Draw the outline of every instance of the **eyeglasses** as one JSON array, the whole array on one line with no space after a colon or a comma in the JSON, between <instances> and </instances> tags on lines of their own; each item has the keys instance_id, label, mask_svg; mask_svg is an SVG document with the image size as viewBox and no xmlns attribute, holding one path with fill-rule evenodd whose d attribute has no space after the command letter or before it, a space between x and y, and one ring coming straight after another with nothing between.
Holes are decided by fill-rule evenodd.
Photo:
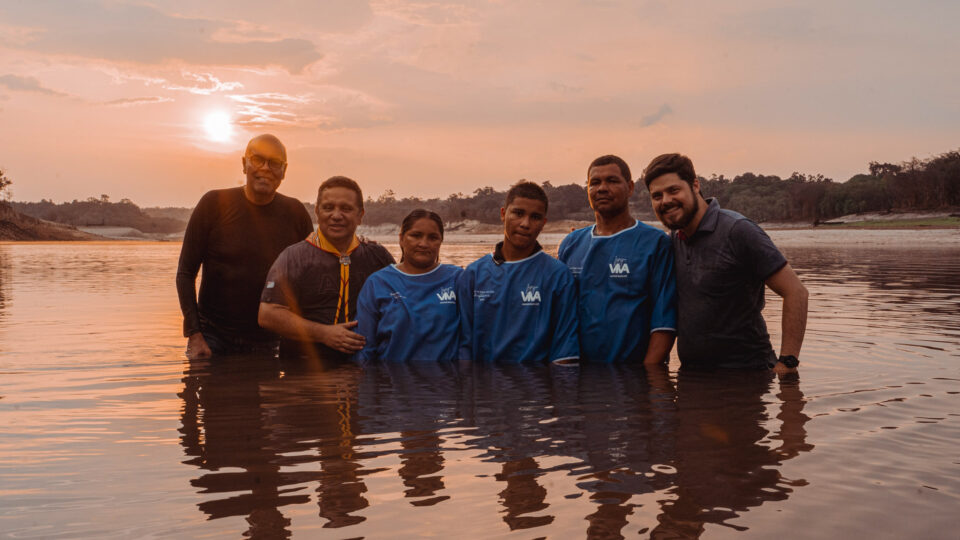
<instances>
[{"instance_id":1,"label":"eyeglasses","mask_svg":"<svg viewBox=\"0 0 960 540\"><path fill-rule=\"evenodd\" d=\"M269 159L257 154L252 154L246 157L248 164L255 169L259 169L266 164L273 173L278 174L282 173L287 162L276 159Z\"/></svg>"}]
</instances>

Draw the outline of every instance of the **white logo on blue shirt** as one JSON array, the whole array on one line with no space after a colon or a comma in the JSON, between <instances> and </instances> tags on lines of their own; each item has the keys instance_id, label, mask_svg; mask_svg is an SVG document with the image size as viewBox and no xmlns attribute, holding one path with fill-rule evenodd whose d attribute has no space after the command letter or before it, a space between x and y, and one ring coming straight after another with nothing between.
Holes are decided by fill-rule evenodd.
<instances>
[{"instance_id":1,"label":"white logo on blue shirt","mask_svg":"<svg viewBox=\"0 0 960 540\"><path fill-rule=\"evenodd\" d=\"M476 289L478 290L474 290L474 297L477 302L482 302L489 298L495 294L495 290L482 290Z\"/></svg>"},{"instance_id":2,"label":"white logo on blue shirt","mask_svg":"<svg viewBox=\"0 0 960 540\"><path fill-rule=\"evenodd\" d=\"M630 270L626 258L620 257L615 257L612 263L608 265L610 270L610 277L615 278L625 278L629 276Z\"/></svg>"},{"instance_id":3,"label":"white logo on blue shirt","mask_svg":"<svg viewBox=\"0 0 960 540\"><path fill-rule=\"evenodd\" d=\"M439 293L435 293L441 303L447 304L456 302L456 294L453 289L453 287L443 287Z\"/></svg>"},{"instance_id":4,"label":"white logo on blue shirt","mask_svg":"<svg viewBox=\"0 0 960 540\"><path fill-rule=\"evenodd\" d=\"M541 301L541 295L538 286L532 285L528 285L525 290L521 291L522 305L528 306L533 305L540 305Z\"/></svg>"},{"instance_id":5,"label":"white logo on blue shirt","mask_svg":"<svg viewBox=\"0 0 960 540\"><path fill-rule=\"evenodd\" d=\"M405 297L399 292L393 292L389 295L393 298L394 302L402 302Z\"/></svg>"}]
</instances>

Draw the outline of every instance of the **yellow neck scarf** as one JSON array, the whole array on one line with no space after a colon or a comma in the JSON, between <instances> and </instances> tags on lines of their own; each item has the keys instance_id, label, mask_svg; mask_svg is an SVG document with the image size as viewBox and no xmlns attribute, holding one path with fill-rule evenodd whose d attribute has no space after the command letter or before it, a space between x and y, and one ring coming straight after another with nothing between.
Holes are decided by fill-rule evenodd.
<instances>
[{"instance_id":1,"label":"yellow neck scarf","mask_svg":"<svg viewBox=\"0 0 960 540\"><path fill-rule=\"evenodd\" d=\"M327 239L323 235L318 229L315 234L308 236L307 241L319 249L333 254L339 257L340 267L339 294L336 314L333 323L338 325L340 318L340 313L344 313L343 320L344 323L349 321L349 288L350 266L350 255L360 244L356 236L353 237L349 246L345 252L341 252Z\"/></svg>"}]
</instances>

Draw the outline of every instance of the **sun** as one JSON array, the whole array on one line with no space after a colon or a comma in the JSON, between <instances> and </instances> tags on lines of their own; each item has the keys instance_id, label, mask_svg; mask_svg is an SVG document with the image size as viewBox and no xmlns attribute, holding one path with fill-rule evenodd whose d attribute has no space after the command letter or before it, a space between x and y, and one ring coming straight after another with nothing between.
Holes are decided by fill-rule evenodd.
<instances>
[{"instance_id":1,"label":"sun","mask_svg":"<svg viewBox=\"0 0 960 540\"><path fill-rule=\"evenodd\" d=\"M204 119L204 128L206 132L207 139L212 142L227 142L231 140L234 131L231 118L228 113L221 111L215 111L207 114Z\"/></svg>"}]
</instances>

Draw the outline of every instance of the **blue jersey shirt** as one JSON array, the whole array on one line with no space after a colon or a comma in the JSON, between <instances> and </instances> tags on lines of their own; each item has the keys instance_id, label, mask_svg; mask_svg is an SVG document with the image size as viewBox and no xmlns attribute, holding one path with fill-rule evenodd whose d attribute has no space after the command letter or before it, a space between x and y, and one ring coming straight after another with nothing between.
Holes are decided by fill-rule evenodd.
<instances>
[{"instance_id":1,"label":"blue jersey shirt","mask_svg":"<svg viewBox=\"0 0 960 540\"><path fill-rule=\"evenodd\" d=\"M669 237L660 230L637 221L633 226L609 236L594 236L594 225L571 232L562 242L559 249L559 259L568 265L578 283L581 360L591 362L643 361L651 333L655 331L676 331L676 291L673 253Z\"/></svg>"},{"instance_id":2,"label":"blue jersey shirt","mask_svg":"<svg viewBox=\"0 0 960 540\"><path fill-rule=\"evenodd\" d=\"M461 335L460 358L466 360L517 363L531 361L552 361L579 357L575 282L568 268L557 260L541 250L527 258L517 261L498 261L490 253L469 265L457 281L457 292L461 317Z\"/></svg>"},{"instance_id":3,"label":"blue jersey shirt","mask_svg":"<svg viewBox=\"0 0 960 540\"><path fill-rule=\"evenodd\" d=\"M457 359L459 338L459 317L457 305L456 282L463 269L453 265L441 264L429 272L422 274L407 274L397 269L394 264L370 275L359 294L357 306L357 332L366 338L365 346L354 358L360 362L377 359L400 360L424 360L447 361Z\"/></svg>"}]
</instances>

